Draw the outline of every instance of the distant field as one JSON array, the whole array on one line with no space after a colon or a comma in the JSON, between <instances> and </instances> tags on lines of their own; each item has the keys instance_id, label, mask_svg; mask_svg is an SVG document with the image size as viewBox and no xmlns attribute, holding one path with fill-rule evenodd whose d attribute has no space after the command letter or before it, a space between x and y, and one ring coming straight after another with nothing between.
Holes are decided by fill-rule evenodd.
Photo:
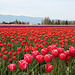
<instances>
[{"instance_id":1,"label":"distant field","mask_svg":"<svg viewBox=\"0 0 75 75\"><path fill-rule=\"evenodd\" d=\"M0 28L12 28L10 27L14 28L19 27L19 28L24 27L75 27L75 25L26 25L20 24L22 25L16 24L0 24Z\"/></svg>"}]
</instances>

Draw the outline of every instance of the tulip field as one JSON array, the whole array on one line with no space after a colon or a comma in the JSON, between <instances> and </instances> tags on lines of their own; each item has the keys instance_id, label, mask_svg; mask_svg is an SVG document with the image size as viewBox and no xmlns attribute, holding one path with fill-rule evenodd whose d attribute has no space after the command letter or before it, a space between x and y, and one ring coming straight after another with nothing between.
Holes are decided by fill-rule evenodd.
<instances>
[{"instance_id":1,"label":"tulip field","mask_svg":"<svg viewBox=\"0 0 75 75\"><path fill-rule=\"evenodd\" d=\"M0 28L0 75L75 75L75 27L37 27L29 27L25 28L21 27L23 28Z\"/></svg>"}]
</instances>

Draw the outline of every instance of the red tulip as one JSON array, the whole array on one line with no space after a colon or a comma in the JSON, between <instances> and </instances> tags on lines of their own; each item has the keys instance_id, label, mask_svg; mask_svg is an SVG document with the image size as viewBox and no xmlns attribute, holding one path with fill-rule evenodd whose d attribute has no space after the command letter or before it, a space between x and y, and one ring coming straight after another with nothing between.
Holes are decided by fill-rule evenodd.
<instances>
[{"instance_id":1,"label":"red tulip","mask_svg":"<svg viewBox=\"0 0 75 75\"><path fill-rule=\"evenodd\" d=\"M55 49L53 51L52 49L52 54L54 57L58 57L59 55L58 51Z\"/></svg>"},{"instance_id":2,"label":"red tulip","mask_svg":"<svg viewBox=\"0 0 75 75\"><path fill-rule=\"evenodd\" d=\"M67 56L65 60L66 61L68 61L70 58L70 56Z\"/></svg>"},{"instance_id":3,"label":"red tulip","mask_svg":"<svg viewBox=\"0 0 75 75\"><path fill-rule=\"evenodd\" d=\"M6 43L4 43L4 47L6 47Z\"/></svg>"},{"instance_id":4,"label":"red tulip","mask_svg":"<svg viewBox=\"0 0 75 75\"><path fill-rule=\"evenodd\" d=\"M14 71L16 68L16 64L9 64L8 67L10 71Z\"/></svg>"},{"instance_id":5,"label":"red tulip","mask_svg":"<svg viewBox=\"0 0 75 75\"><path fill-rule=\"evenodd\" d=\"M8 54L8 51L3 52L6 54Z\"/></svg>"},{"instance_id":6,"label":"red tulip","mask_svg":"<svg viewBox=\"0 0 75 75\"><path fill-rule=\"evenodd\" d=\"M2 58L5 60L7 59L7 56L5 55L4 54Z\"/></svg>"},{"instance_id":7,"label":"red tulip","mask_svg":"<svg viewBox=\"0 0 75 75\"><path fill-rule=\"evenodd\" d=\"M0 56L2 56L3 55L0 51Z\"/></svg>"},{"instance_id":8,"label":"red tulip","mask_svg":"<svg viewBox=\"0 0 75 75\"><path fill-rule=\"evenodd\" d=\"M29 46L25 46L26 53L27 52L29 52L31 50L27 47Z\"/></svg>"},{"instance_id":9,"label":"red tulip","mask_svg":"<svg viewBox=\"0 0 75 75\"><path fill-rule=\"evenodd\" d=\"M67 56L69 56L69 50L65 51L64 50L64 54Z\"/></svg>"},{"instance_id":10,"label":"red tulip","mask_svg":"<svg viewBox=\"0 0 75 75\"><path fill-rule=\"evenodd\" d=\"M10 39L13 39L13 36L11 36Z\"/></svg>"},{"instance_id":11,"label":"red tulip","mask_svg":"<svg viewBox=\"0 0 75 75\"><path fill-rule=\"evenodd\" d=\"M44 60L44 56L40 55L38 55L37 54L36 59L38 62L38 63L42 63Z\"/></svg>"},{"instance_id":12,"label":"red tulip","mask_svg":"<svg viewBox=\"0 0 75 75\"><path fill-rule=\"evenodd\" d=\"M18 47L17 50L20 51L23 49L20 47Z\"/></svg>"},{"instance_id":13,"label":"red tulip","mask_svg":"<svg viewBox=\"0 0 75 75\"><path fill-rule=\"evenodd\" d=\"M1 47L1 51L4 52L5 50L4 46L2 49Z\"/></svg>"},{"instance_id":14,"label":"red tulip","mask_svg":"<svg viewBox=\"0 0 75 75\"><path fill-rule=\"evenodd\" d=\"M16 56L11 57L15 60L16 58Z\"/></svg>"},{"instance_id":15,"label":"red tulip","mask_svg":"<svg viewBox=\"0 0 75 75\"><path fill-rule=\"evenodd\" d=\"M13 52L13 56L16 56L16 52Z\"/></svg>"},{"instance_id":16,"label":"red tulip","mask_svg":"<svg viewBox=\"0 0 75 75\"><path fill-rule=\"evenodd\" d=\"M56 45L51 45L47 47L49 48L48 49L51 51L54 49L56 49Z\"/></svg>"},{"instance_id":17,"label":"red tulip","mask_svg":"<svg viewBox=\"0 0 75 75\"><path fill-rule=\"evenodd\" d=\"M60 53L64 53L64 49L62 48L57 48L57 49L59 53L60 55Z\"/></svg>"},{"instance_id":18,"label":"red tulip","mask_svg":"<svg viewBox=\"0 0 75 75\"><path fill-rule=\"evenodd\" d=\"M14 52L14 49L11 49L12 52Z\"/></svg>"},{"instance_id":19,"label":"red tulip","mask_svg":"<svg viewBox=\"0 0 75 75\"><path fill-rule=\"evenodd\" d=\"M11 46L14 47L14 45Z\"/></svg>"},{"instance_id":20,"label":"red tulip","mask_svg":"<svg viewBox=\"0 0 75 75\"><path fill-rule=\"evenodd\" d=\"M19 68L22 69L26 69L28 65L28 63L24 60L20 60L19 63Z\"/></svg>"},{"instance_id":21,"label":"red tulip","mask_svg":"<svg viewBox=\"0 0 75 75\"><path fill-rule=\"evenodd\" d=\"M43 48L41 51L42 56L43 55L46 55L48 52L47 48Z\"/></svg>"},{"instance_id":22,"label":"red tulip","mask_svg":"<svg viewBox=\"0 0 75 75\"><path fill-rule=\"evenodd\" d=\"M3 44L0 44L0 46L3 46Z\"/></svg>"},{"instance_id":23,"label":"red tulip","mask_svg":"<svg viewBox=\"0 0 75 75\"><path fill-rule=\"evenodd\" d=\"M39 56L39 52L37 51L33 51L32 54L35 59L38 54Z\"/></svg>"},{"instance_id":24,"label":"red tulip","mask_svg":"<svg viewBox=\"0 0 75 75\"><path fill-rule=\"evenodd\" d=\"M75 48L74 47L70 47L69 49L69 53L73 58L75 55Z\"/></svg>"},{"instance_id":25,"label":"red tulip","mask_svg":"<svg viewBox=\"0 0 75 75\"><path fill-rule=\"evenodd\" d=\"M15 41L16 44L18 44L18 41Z\"/></svg>"},{"instance_id":26,"label":"red tulip","mask_svg":"<svg viewBox=\"0 0 75 75\"><path fill-rule=\"evenodd\" d=\"M10 47L11 47L11 44L10 43L6 44Z\"/></svg>"},{"instance_id":27,"label":"red tulip","mask_svg":"<svg viewBox=\"0 0 75 75\"><path fill-rule=\"evenodd\" d=\"M50 62L52 59L53 58L51 54L47 54L44 56L45 62Z\"/></svg>"},{"instance_id":28,"label":"red tulip","mask_svg":"<svg viewBox=\"0 0 75 75\"><path fill-rule=\"evenodd\" d=\"M17 55L19 55L19 52L17 52Z\"/></svg>"},{"instance_id":29,"label":"red tulip","mask_svg":"<svg viewBox=\"0 0 75 75\"><path fill-rule=\"evenodd\" d=\"M14 39L11 39L11 42L14 42Z\"/></svg>"},{"instance_id":30,"label":"red tulip","mask_svg":"<svg viewBox=\"0 0 75 75\"><path fill-rule=\"evenodd\" d=\"M12 52L10 50L9 55L12 55Z\"/></svg>"},{"instance_id":31,"label":"red tulip","mask_svg":"<svg viewBox=\"0 0 75 75\"><path fill-rule=\"evenodd\" d=\"M21 43L21 46L23 46L23 43Z\"/></svg>"},{"instance_id":32,"label":"red tulip","mask_svg":"<svg viewBox=\"0 0 75 75\"><path fill-rule=\"evenodd\" d=\"M64 53L60 53L62 54L59 54L59 59L64 60L65 60L66 56Z\"/></svg>"},{"instance_id":33,"label":"red tulip","mask_svg":"<svg viewBox=\"0 0 75 75\"><path fill-rule=\"evenodd\" d=\"M26 54L24 55L24 59L27 63L28 61L28 64L31 64L32 62L32 55L28 54Z\"/></svg>"},{"instance_id":34,"label":"red tulip","mask_svg":"<svg viewBox=\"0 0 75 75\"><path fill-rule=\"evenodd\" d=\"M51 72L53 68L54 67L50 64L45 64L45 69L47 72Z\"/></svg>"},{"instance_id":35,"label":"red tulip","mask_svg":"<svg viewBox=\"0 0 75 75\"><path fill-rule=\"evenodd\" d=\"M10 62L12 62L12 59L10 58L7 60Z\"/></svg>"}]
</instances>

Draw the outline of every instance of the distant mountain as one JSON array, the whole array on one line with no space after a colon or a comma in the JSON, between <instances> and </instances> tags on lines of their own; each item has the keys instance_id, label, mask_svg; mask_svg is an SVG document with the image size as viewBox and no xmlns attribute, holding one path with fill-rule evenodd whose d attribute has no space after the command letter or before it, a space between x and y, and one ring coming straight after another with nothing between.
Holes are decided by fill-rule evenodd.
<instances>
[{"instance_id":1,"label":"distant mountain","mask_svg":"<svg viewBox=\"0 0 75 75\"><path fill-rule=\"evenodd\" d=\"M0 23L4 22L2 21L8 22L12 22L16 20L17 19L19 21L29 22L30 24L34 24L41 23L41 21L45 18L39 17L33 17L25 16L21 16L9 15L4 15L0 14Z\"/></svg>"}]
</instances>

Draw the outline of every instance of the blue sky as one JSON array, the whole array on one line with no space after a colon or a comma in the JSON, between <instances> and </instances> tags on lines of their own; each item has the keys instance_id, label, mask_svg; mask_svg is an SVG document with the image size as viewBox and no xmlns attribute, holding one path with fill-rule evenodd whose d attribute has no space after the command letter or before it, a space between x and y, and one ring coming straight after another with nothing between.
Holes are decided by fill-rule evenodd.
<instances>
[{"instance_id":1,"label":"blue sky","mask_svg":"<svg viewBox=\"0 0 75 75\"><path fill-rule=\"evenodd\" d=\"M54 19L69 20L75 20L75 0L0 0L0 14L15 15L22 15L26 16L39 17L51 17L49 18Z\"/></svg>"}]
</instances>

